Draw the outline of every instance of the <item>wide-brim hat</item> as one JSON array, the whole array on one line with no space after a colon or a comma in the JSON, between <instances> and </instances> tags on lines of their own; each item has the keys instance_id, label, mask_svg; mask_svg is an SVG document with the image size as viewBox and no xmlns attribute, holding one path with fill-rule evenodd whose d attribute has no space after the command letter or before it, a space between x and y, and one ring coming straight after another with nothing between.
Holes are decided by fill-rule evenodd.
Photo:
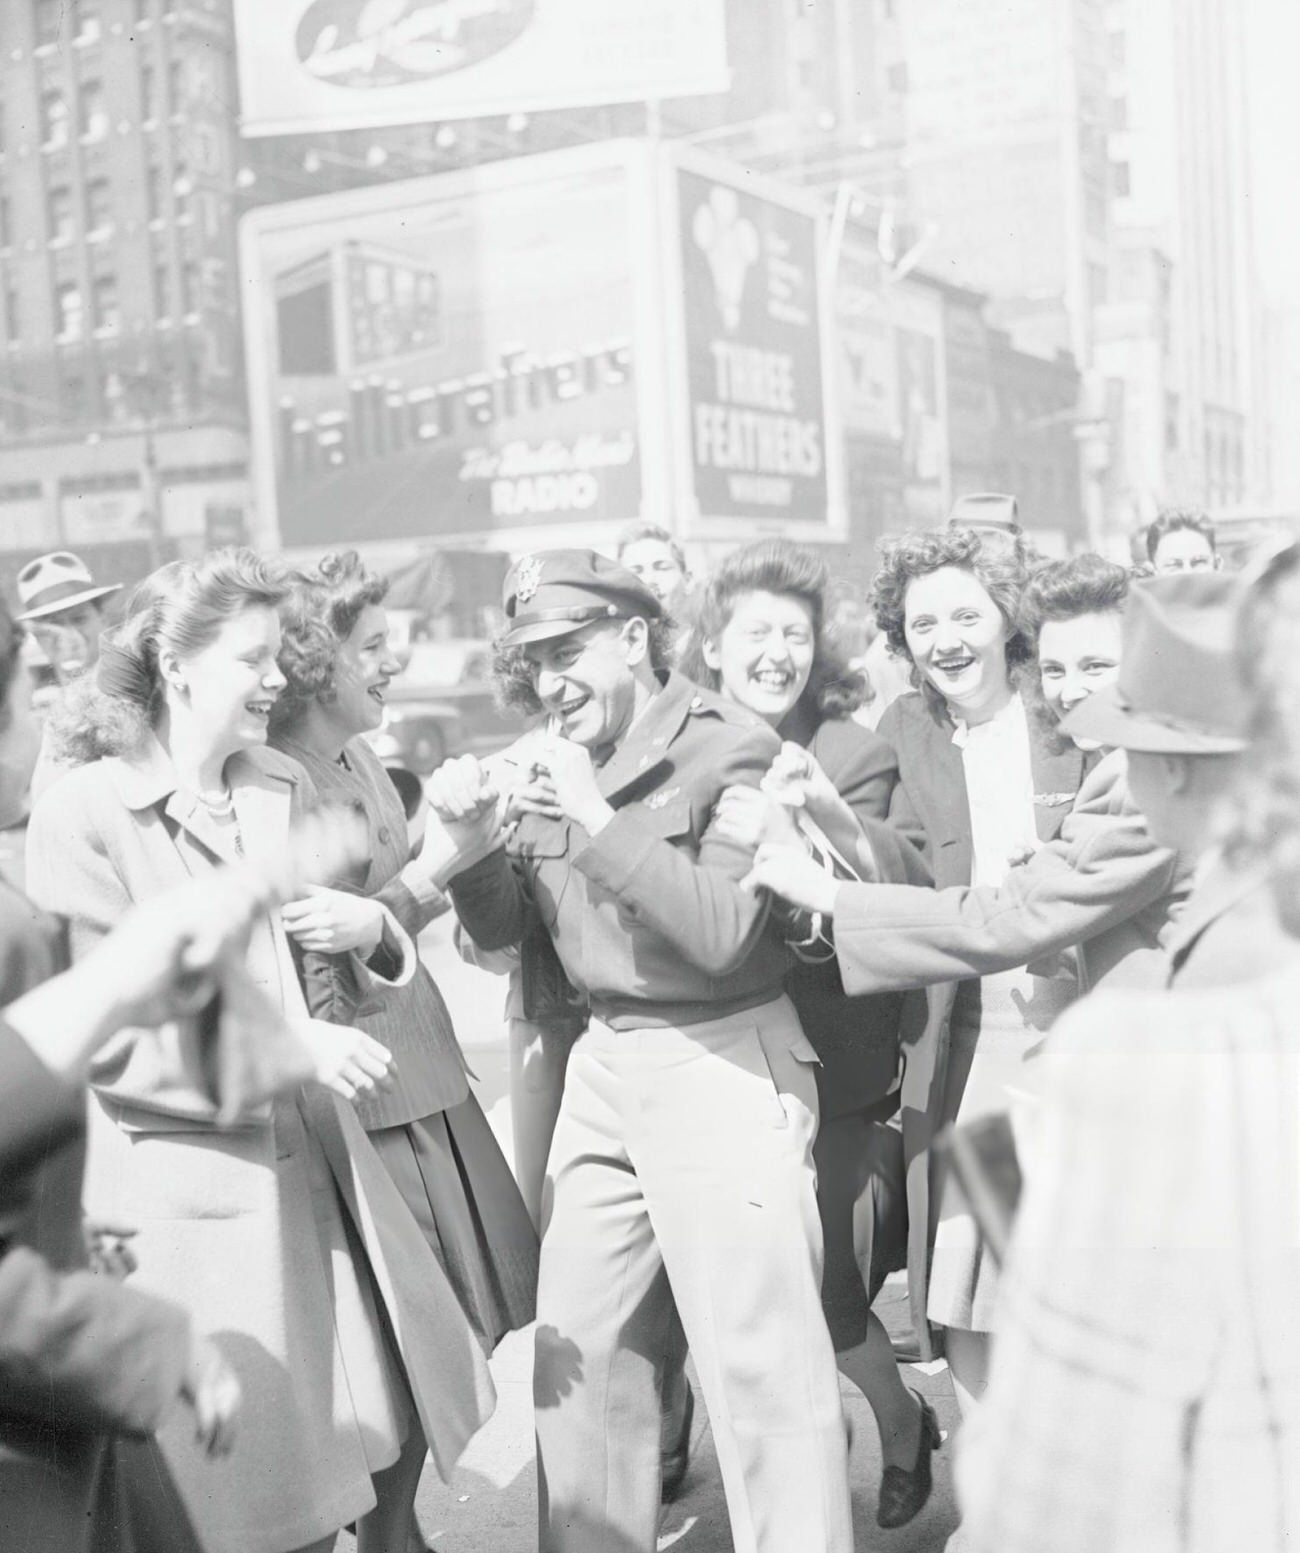
<instances>
[{"instance_id":1,"label":"wide-brim hat","mask_svg":"<svg viewBox=\"0 0 1300 1553\"><path fill-rule=\"evenodd\" d=\"M1239 671L1236 647L1237 613L1245 591L1240 579L1229 574L1204 572L1159 576L1137 582L1130 590L1123 619L1121 664L1116 683L1085 698L1061 722L1062 731L1110 746L1143 753L1222 754L1239 752L1248 746L1249 699Z\"/></svg>"},{"instance_id":2,"label":"wide-brim hat","mask_svg":"<svg viewBox=\"0 0 1300 1553\"><path fill-rule=\"evenodd\" d=\"M43 555L25 564L17 574L16 585L22 611L15 617L20 621L31 621L64 611L120 591L122 584L105 585L97 584L85 563L72 552L58 551Z\"/></svg>"},{"instance_id":3,"label":"wide-brim hat","mask_svg":"<svg viewBox=\"0 0 1300 1553\"><path fill-rule=\"evenodd\" d=\"M595 621L641 617L648 621L660 618L664 610L659 600L631 571L598 552L585 549L556 549L523 556L507 575L503 589L503 608L509 624L501 640L504 646L517 646L565 636Z\"/></svg>"}]
</instances>

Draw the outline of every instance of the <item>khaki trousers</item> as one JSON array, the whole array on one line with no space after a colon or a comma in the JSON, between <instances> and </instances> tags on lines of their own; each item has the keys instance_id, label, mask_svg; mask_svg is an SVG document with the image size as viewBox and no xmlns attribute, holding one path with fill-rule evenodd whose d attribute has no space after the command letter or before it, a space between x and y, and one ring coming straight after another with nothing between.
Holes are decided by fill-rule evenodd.
<instances>
[{"instance_id":1,"label":"khaki trousers","mask_svg":"<svg viewBox=\"0 0 1300 1553\"><path fill-rule=\"evenodd\" d=\"M813 1054L787 998L755 1010L686 1028L613 1031L595 1022L573 1047L549 1162L542 1247L534 1385L538 1442L541 1553L654 1553L659 1518L660 1381L674 1300L693 1355L716 1446L737 1553L852 1553L845 1439L835 1361L820 1303L822 1245L811 1151L818 1119Z\"/></svg>"}]
</instances>

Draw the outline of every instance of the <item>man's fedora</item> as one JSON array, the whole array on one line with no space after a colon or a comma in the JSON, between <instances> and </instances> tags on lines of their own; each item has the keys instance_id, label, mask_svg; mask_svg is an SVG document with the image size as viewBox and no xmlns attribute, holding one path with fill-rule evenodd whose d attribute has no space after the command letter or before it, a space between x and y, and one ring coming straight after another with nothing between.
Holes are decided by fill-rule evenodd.
<instances>
[{"instance_id":1,"label":"man's fedora","mask_svg":"<svg viewBox=\"0 0 1300 1553\"><path fill-rule=\"evenodd\" d=\"M1087 697L1060 722L1063 731L1115 747L1146 753L1222 754L1242 751L1248 743L1249 698L1239 673L1236 647L1237 615L1245 590L1240 579L1228 573L1186 573L1139 580L1130 590L1123 619L1122 660L1116 683Z\"/></svg>"},{"instance_id":2,"label":"man's fedora","mask_svg":"<svg viewBox=\"0 0 1300 1553\"><path fill-rule=\"evenodd\" d=\"M21 621L40 619L120 591L121 585L97 585L89 569L79 556L67 551L57 551L40 556L24 565L17 574L16 585L22 610L16 618Z\"/></svg>"},{"instance_id":3,"label":"man's fedora","mask_svg":"<svg viewBox=\"0 0 1300 1553\"><path fill-rule=\"evenodd\" d=\"M961 495L954 503L947 519L947 528L964 527L1019 536L1023 531L1019 522L1018 502L1012 494L985 492Z\"/></svg>"}]
</instances>

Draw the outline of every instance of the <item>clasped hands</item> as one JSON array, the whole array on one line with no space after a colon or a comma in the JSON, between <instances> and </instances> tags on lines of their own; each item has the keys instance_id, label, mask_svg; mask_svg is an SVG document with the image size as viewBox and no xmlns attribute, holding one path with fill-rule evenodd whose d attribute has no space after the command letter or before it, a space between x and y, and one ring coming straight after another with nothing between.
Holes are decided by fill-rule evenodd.
<instances>
[{"instance_id":1,"label":"clasped hands","mask_svg":"<svg viewBox=\"0 0 1300 1553\"><path fill-rule=\"evenodd\" d=\"M473 756L460 756L444 763L429 779L426 791L434 823L426 837L425 852L433 861L435 876L453 877L500 845L505 829L525 812L571 820L594 837L613 817L614 811L600 792L590 752L584 746L547 733L530 744L531 763L526 776L505 792L491 772Z\"/></svg>"},{"instance_id":2,"label":"clasped hands","mask_svg":"<svg viewBox=\"0 0 1300 1553\"><path fill-rule=\"evenodd\" d=\"M746 890L765 888L798 908L831 917L840 882L812 856L793 816L795 810L803 810L841 854L862 866L865 840L853 812L813 756L800 745L786 741L757 788L736 786L725 789L714 816L715 834L755 853L749 872L741 882Z\"/></svg>"}]
</instances>

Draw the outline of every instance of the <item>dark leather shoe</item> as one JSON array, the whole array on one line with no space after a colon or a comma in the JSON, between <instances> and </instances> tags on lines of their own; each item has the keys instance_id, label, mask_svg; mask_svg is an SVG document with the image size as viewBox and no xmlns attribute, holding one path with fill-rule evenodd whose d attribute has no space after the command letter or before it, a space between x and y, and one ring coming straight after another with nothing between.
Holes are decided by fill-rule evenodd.
<instances>
[{"instance_id":1,"label":"dark leather shoe","mask_svg":"<svg viewBox=\"0 0 1300 1553\"><path fill-rule=\"evenodd\" d=\"M671 1450L663 1452L661 1459L661 1503L666 1504L674 1502L681 1493L689 1465L694 1405L693 1392L688 1383L686 1390L686 1398L678 1437Z\"/></svg>"},{"instance_id":2,"label":"dark leather shoe","mask_svg":"<svg viewBox=\"0 0 1300 1553\"><path fill-rule=\"evenodd\" d=\"M882 1476L877 1514L877 1525L887 1529L895 1529L909 1523L924 1508L932 1491L932 1453L938 1450L943 1440L935 1413L920 1395L913 1390L921 1410L921 1431L916 1461L911 1470L892 1465L886 1466Z\"/></svg>"}]
</instances>

